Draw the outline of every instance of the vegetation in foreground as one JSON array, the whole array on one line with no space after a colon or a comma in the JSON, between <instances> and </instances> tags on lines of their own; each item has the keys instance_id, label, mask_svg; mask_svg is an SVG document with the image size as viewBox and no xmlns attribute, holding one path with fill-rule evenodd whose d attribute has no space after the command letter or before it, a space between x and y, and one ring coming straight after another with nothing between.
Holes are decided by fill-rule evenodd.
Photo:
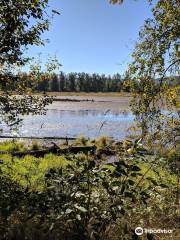
<instances>
[{"instance_id":1,"label":"vegetation in foreground","mask_svg":"<svg viewBox=\"0 0 180 240\"><path fill-rule=\"evenodd\" d=\"M163 235L144 235L142 239L178 239L178 176L172 162L172 157L152 156L148 149L138 144L134 146L132 141L115 142L104 137L98 140L91 141L81 137L72 145L84 147L94 144L96 148L96 152L80 152L76 154L69 153L60 156L57 154L48 154L43 157L27 156L21 158L13 156L10 154L2 155L3 151L16 152L32 149L39 150L43 147L33 142L33 146L17 142L5 142L0 144L0 149L1 153L0 158L0 182L0 233L1 239L86 239L138 239L133 230L138 226L153 228L173 229L173 234ZM109 159L115 156L115 162L109 163ZM63 144L63 148L71 147Z\"/></svg>"}]
</instances>

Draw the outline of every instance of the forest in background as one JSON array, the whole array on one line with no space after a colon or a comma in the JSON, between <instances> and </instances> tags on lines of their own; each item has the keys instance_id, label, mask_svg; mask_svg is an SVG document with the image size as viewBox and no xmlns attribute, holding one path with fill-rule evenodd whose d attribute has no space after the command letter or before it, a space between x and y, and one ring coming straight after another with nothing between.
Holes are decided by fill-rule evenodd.
<instances>
[{"instance_id":1,"label":"forest in background","mask_svg":"<svg viewBox=\"0 0 180 240\"><path fill-rule=\"evenodd\" d=\"M94 74L83 73L85 72L79 73L73 72L67 74L63 72L58 73L60 74L54 73L51 77L51 79L46 78L40 81L37 85L35 89L37 91L63 92L112 92L129 91L129 88L124 86L123 83L126 80L119 74L109 75L93 73ZM28 78L27 74L23 75ZM29 84L31 88L31 81Z\"/></svg>"},{"instance_id":2,"label":"forest in background","mask_svg":"<svg viewBox=\"0 0 180 240\"><path fill-rule=\"evenodd\" d=\"M130 92L130 88L129 83L131 81L125 74L121 75L117 73L113 75L109 75L94 73L91 74L83 72L77 72L65 73L61 71L60 73L53 73L50 78L46 77L46 76L40 81L36 84L35 91L42 92L122 92L120 91L126 92ZM177 76L174 77L172 76L168 78L170 82L173 82L168 84L171 85L178 85L179 83L180 78ZM32 88L31 84L32 84L31 80L28 80L29 77L27 73L23 73L23 77L25 78L28 85L28 87ZM156 79L155 81L158 85L159 81L160 80ZM168 77L166 80L167 81Z\"/></svg>"}]
</instances>

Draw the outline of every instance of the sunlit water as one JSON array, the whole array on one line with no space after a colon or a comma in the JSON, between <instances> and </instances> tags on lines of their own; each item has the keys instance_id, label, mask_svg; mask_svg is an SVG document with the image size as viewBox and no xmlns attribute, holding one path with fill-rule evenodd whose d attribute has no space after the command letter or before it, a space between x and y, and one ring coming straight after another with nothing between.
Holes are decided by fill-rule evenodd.
<instances>
[{"instance_id":1,"label":"sunlit water","mask_svg":"<svg viewBox=\"0 0 180 240\"><path fill-rule=\"evenodd\" d=\"M62 137L66 136L71 137L85 136L86 137L93 138L101 136L108 136L117 139L121 139L125 138L127 134L127 130L131 125L133 121L133 117L131 113L127 112L128 113L114 113L108 112L106 114L97 110L80 110L76 111L68 110L70 111L62 110L49 110L46 116L41 116L27 117L24 122L24 125L20 129L20 134L28 136L39 136L43 137L47 136L58 137Z\"/></svg>"},{"instance_id":2,"label":"sunlit water","mask_svg":"<svg viewBox=\"0 0 180 240\"><path fill-rule=\"evenodd\" d=\"M133 123L133 115L129 110L127 104L124 104L124 99L106 98L102 100L98 98L98 101L92 102L81 102L77 103L73 102L56 102L51 105L48 110L46 115L33 116L29 116L25 117L22 125L19 129L18 135L21 136L52 137L75 137L84 136L90 138L94 138L102 136L108 136L115 139L124 139L129 133L128 129L130 128ZM13 135L8 129L4 129L3 135Z\"/></svg>"},{"instance_id":3,"label":"sunlit water","mask_svg":"<svg viewBox=\"0 0 180 240\"><path fill-rule=\"evenodd\" d=\"M105 96L107 97L97 96L99 97L87 96L58 96L58 98L69 98L77 100L81 100L77 102L71 101L56 101L48 107L47 113L46 115L32 116L28 116L24 117L23 124L19 127L18 132L12 132L4 125L0 127L4 130L1 135L12 136L35 137L68 137L75 138L80 136L84 136L88 138L96 138L102 136L107 136L116 139L125 139L128 135L135 134L130 129L134 122L134 118L128 106L130 98L125 96L115 97ZM168 111L162 110L167 116L169 113ZM85 101L88 99L89 101Z\"/></svg>"}]
</instances>

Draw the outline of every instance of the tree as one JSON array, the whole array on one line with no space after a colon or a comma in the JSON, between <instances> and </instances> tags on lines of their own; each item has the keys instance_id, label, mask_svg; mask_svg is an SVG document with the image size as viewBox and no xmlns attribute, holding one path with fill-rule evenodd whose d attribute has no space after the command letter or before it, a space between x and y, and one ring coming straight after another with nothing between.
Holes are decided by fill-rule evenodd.
<instances>
[{"instance_id":1,"label":"tree","mask_svg":"<svg viewBox=\"0 0 180 240\"><path fill-rule=\"evenodd\" d=\"M44 112L44 108L51 100L45 96L43 97L34 97L30 88L28 88L30 79L32 82L31 86L35 86L40 79L44 74L39 66L40 65L30 67L29 79L25 78L23 74L21 73L20 68L27 64L30 59L24 56L24 52L28 47L30 45L41 45L45 43L41 39L41 33L49 29L49 20L46 16L45 11L49 0L1 0L0 3L0 89L1 93L0 98L0 112L1 122L4 121L12 126L19 121L18 119L20 115L32 113L40 113ZM47 72L51 73L57 65L53 62L47 64ZM17 94L22 96L17 98L13 93L14 89Z\"/></svg>"},{"instance_id":2,"label":"tree","mask_svg":"<svg viewBox=\"0 0 180 240\"><path fill-rule=\"evenodd\" d=\"M171 0L167 1L159 0L155 4L152 9L153 18L146 20L143 28L139 34L139 40L136 45L133 54L133 61L130 65L127 74L131 81L129 81L134 95L132 103L131 102L132 109L141 128L144 137L151 133L152 136L156 136L163 132L167 134L167 128L176 135L177 125L179 121L177 117L174 118L174 113L177 109L178 105L178 91L179 87L175 84L171 83L178 78L173 77L178 76L179 72L180 54L179 46L180 40L180 4L179 0ZM162 110L165 104L169 112L168 117ZM166 136L163 140L169 140ZM149 1L153 4L155 1Z\"/></svg>"},{"instance_id":3,"label":"tree","mask_svg":"<svg viewBox=\"0 0 180 240\"><path fill-rule=\"evenodd\" d=\"M74 73L70 73L68 77L69 85L69 91L75 92L76 90L76 74Z\"/></svg>"},{"instance_id":4,"label":"tree","mask_svg":"<svg viewBox=\"0 0 180 240\"><path fill-rule=\"evenodd\" d=\"M119 3L119 4L123 3L123 0L110 0L110 3L115 4Z\"/></svg>"},{"instance_id":5,"label":"tree","mask_svg":"<svg viewBox=\"0 0 180 240\"><path fill-rule=\"evenodd\" d=\"M0 39L0 63L2 64L6 63L11 64L24 64L25 58L24 60L23 54L24 48L26 48L29 44L33 45L37 45L44 44L40 37L42 32L49 29L49 21L46 19L44 19L44 11L47 6L48 0L42 0L33 1L27 0L28 1L19 0L1 0L0 5L0 34L1 38ZM30 26L30 19L36 23L32 26Z\"/></svg>"},{"instance_id":6,"label":"tree","mask_svg":"<svg viewBox=\"0 0 180 240\"><path fill-rule=\"evenodd\" d=\"M129 66L126 77L125 86L131 89L134 93L134 97L131 103L131 107L138 123L142 130L142 134L143 138L151 135L151 140L155 140L160 139L165 145L173 139L175 147L176 145L176 138L178 135L179 128L178 126L180 121L178 117L180 112L174 116L174 112L178 110L179 106L178 98L179 86L177 86L177 78L179 78L180 49L180 21L179 23L180 15L180 4L179 0L171 0L167 1L161 0L156 1L150 0L146 0L153 6L152 9L153 18L146 20L143 28L139 33L139 39L135 47L135 49L132 55L133 61ZM169 115L163 113L163 105L168 106ZM124 1L122 0L111 0L111 4L121 3ZM165 132L165 136L161 135ZM162 141L163 138L166 141Z\"/></svg>"},{"instance_id":7,"label":"tree","mask_svg":"<svg viewBox=\"0 0 180 240\"><path fill-rule=\"evenodd\" d=\"M57 74L53 74L51 84L51 91L54 92L58 92L59 90L59 82L58 75Z\"/></svg>"},{"instance_id":8,"label":"tree","mask_svg":"<svg viewBox=\"0 0 180 240\"><path fill-rule=\"evenodd\" d=\"M48 78L48 76L44 76L42 81L39 82L37 86L37 90L41 92L48 92L46 91L50 90L50 83L49 85L50 82ZM52 80L53 83L52 82L51 87L52 91L56 91L54 89L55 86L53 84L54 84L54 80Z\"/></svg>"},{"instance_id":9,"label":"tree","mask_svg":"<svg viewBox=\"0 0 180 240\"><path fill-rule=\"evenodd\" d=\"M60 83L60 91L62 91L62 93L65 89L65 74L62 72L61 72L59 77Z\"/></svg>"}]
</instances>

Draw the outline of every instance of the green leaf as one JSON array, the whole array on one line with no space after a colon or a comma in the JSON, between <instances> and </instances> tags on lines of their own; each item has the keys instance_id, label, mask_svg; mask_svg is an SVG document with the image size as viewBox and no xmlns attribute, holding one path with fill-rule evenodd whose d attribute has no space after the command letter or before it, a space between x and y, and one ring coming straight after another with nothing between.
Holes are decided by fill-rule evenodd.
<instances>
[{"instance_id":1,"label":"green leaf","mask_svg":"<svg viewBox=\"0 0 180 240\"><path fill-rule=\"evenodd\" d=\"M126 197L133 198L133 193L131 192L125 192L124 195Z\"/></svg>"},{"instance_id":2,"label":"green leaf","mask_svg":"<svg viewBox=\"0 0 180 240\"><path fill-rule=\"evenodd\" d=\"M147 233L147 239L150 240L154 240L155 239L153 235L154 234Z\"/></svg>"},{"instance_id":3,"label":"green leaf","mask_svg":"<svg viewBox=\"0 0 180 240\"><path fill-rule=\"evenodd\" d=\"M75 205L75 208L79 210L84 213L88 211L82 206Z\"/></svg>"},{"instance_id":4,"label":"green leaf","mask_svg":"<svg viewBox=\"0 0 180 240\"><path fill-rule=\"evenodd\" d=\"M81 217L78 213L76 216L76 219L80 221L81 219Z\"/></svg>"},{"instance_id":5,"label":"green leaf","mask_svg":"<svg viewBox=\"0 0 180 240\"><path fill-rule=\"evenodd\" d=\"M131 170L136 172L137 171L141 171L141 167L140 169L138 166L134 165L132 167L131 165Z\"/></svg>"},{"instance_id":6,"label":"green leaf","mask_svg":"<svg viewBox=\"0 0 180 240\"><path fill-rule=\"evenodd\" d=\"M66 209L65 214L69 214L74 210L71 209Z\"/></svg>"},{"instance_id":7,"label":"green leaf","mask_svg":"<svg viewBox=\"0 0 180 240\"><path fill-rule=\"evenodd\" d=\"M169 187L165 184L160 184L159 186L163 188L167 188Z\"/></svg>"},{"instance_id":8,"label":"green leaf","mask_svg":"<svg viewBox=\"0 0 180 240\"><path fill-rule=\"evenodd\" d=\"M128 181L129 185L133 186L135 183L136 182L130 179Z\"/></svg>"}]
</instances>

